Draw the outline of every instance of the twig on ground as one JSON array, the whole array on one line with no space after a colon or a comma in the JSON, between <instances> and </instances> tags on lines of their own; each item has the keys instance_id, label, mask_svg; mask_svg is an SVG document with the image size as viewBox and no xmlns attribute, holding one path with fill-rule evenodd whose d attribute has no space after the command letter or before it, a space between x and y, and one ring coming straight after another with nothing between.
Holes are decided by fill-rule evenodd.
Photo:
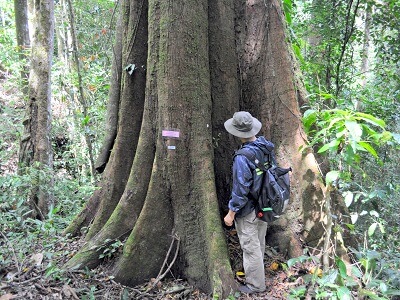
<instances>
[{"instance_id":1,"label":"twig on ground","mask_svg":"<svg viewBox=\"0 0 400 300\"><path fill-rule=\"evenodd\" d=\"M162 266L159 273L156 278L151 287L147 289L146 293L147 292L151 291L157 284L160 280L161 281L170 270L175 262L178 255L180 244L180 238L175 234L173 229L172 236L172 240L168 251ZM176 249L174 257L170 264L168 266L164 273L162 273L167 262L171 252L175 243L176 240L177 242Z\"/></svg>"}]
</instances>

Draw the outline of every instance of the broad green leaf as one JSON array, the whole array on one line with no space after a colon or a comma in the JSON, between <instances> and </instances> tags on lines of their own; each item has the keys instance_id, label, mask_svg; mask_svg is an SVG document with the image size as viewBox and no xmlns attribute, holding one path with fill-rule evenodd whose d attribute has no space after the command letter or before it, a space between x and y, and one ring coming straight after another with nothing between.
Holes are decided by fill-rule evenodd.
<instances>
[{"instance_id":1,"label":"broad green leaf","mask_svg":"<svg viewBox=\"0 0 400 300\"><path fill-rule=\"evenodd\" d=\"M367 255L367 257L371 264L371 261L376 261L376 260L381 258L382 254L379 252L374 250L370 250L369 252L368 250L366 257Z\"/></svg>"},{"instance_id":2,"label":"broad green leaf","mask_svg":"<svg viewBox=\"0 0 400 300\"><path fill-rule=\"evenodd\" d=\"M339 258L337 258L336 261L336 263L339 269L339 272L342 278L347 278L347 271L345 263Z\"/></svg>"},{"instance_id":3,"label":"broad green leaf","mask_svg":"<svg viewBox=\"0 0 400 300\"><path fill-rule=\"evenodd\" d=\"M368 229L368 236L372 236L374 233L378 224L376 222L372 224Z\"/></svg>"},{"instance_id":4,"label":"broad green leaf","mask_svg":"<svg viewBox=\"0 0 400 300\"><path fill-rule=\"evenodd\" d=\"M338 171L331 171L326 174L326 184L328 185L335 181L339 178L340 172Z\"/></svg>"},{"instance_id":5,"label":"broad green leaf","mask_svg":"<svg viewBox=\"0 0 400 300\"><path fill-rule=\"evenodd\" d=\"M347 132L343 127L341 130L336 133L336 137L339 138L340 138L346 134Z\"/></svg>"},{"instance_id":6,"label":"broad green leaf","mask_svg":"<svg viewBox=\"0 0 400 300\"><path fill-rule=\"evenodd\" d=\"M287 264L289 268L297 263L302 262L303 262L310 259L310 257L309 256L301 255L303 256L296 257L288 260L287 263Z\"/></svg>"},{"instance_id":7,"label":"broad green leaf","mask_svg":"<svg viewBox=\"0 0 400 300\"><path fill-rule=\"evenodd\" d=\"M345 125L353 139L356 141L358 141L361 139L362 133L362 129L360 124L359 124L355 121L345 121Z\"/></svg>"},{"instance_id":8,"label":"broad green leaf","mask_svg":"<svg viewBox=\"0 0 400 300\"><path fill-rule=\"evenodd\" d=\"M331 119L328 128L327 126L327 130L331 129L333 126L334 125L338 123L339 122L343 122L343 117L336 117L338 118Z\"/></svg>"},{"instance_id":9,"label":"broad green leaf","mask_svg":"<svg viewBox=\"0 0 400 300\"><path fill-rule=\"evenodd\" d=\"M318 280L321 285L323 285L334 284L337 278L338 272L336 269L331 269L328 274L327 274L324 276L319 280Z\"/></svg>"},{"instance_id":10,"label":"broad green leaf","mask_svg":"<svg viewBox=\"0 0 400 300\"><path fill-rule=\"evenodd\" d=\"M368 151L370 153L376 158L378 158L377 152L375 150L368 142L364 142L360 141L358 144L364 149Z\"/></svg>"},{"instance_id":11,"label":"broad green leaf","mask_svg":"<svg viewBox=\"0 0 400 300\"><path fill-rule=\"evenodd\" d=\"M381 141L381 143L385 143L390 140L392 139L393 135L391 132L387 131L383 131L381 135L380 143Z\"/></svg>"},{"instance_id":12,"label":"broad green leaf","mask_svg":"<svg viewBox=\"0 0 400 300\"><path fill-rule=\"evenodd\" d=\"M333 97L333 95L328 93L320 93L320 96L327 100L330 99L334 98Z\"/></svg>"},{"instance_id":13,"label":"broad green leaf","mask_svg":"<svg viewBox=\"0 0 400 300\"><path fill-rule=\"evenodd\" d=\"M292 0L284 0L283 2L283 6L286 18L287 23L290 25L292 22L291 13L292 15Z\"/></svg>"},{"instance_id":14,"label":"broad green leaf","mask_svg":"<svg viewBox=\"0 0 400 300\"><path fill-rule=\"evenodd\" d=\"M358 278L362 278L363 276L363 275L360 269L356 266L352 266L351 270L351 274L354 276Z\"/></svg>"},{"instance_id":15,"label":"broad green leaf","mask_svg":"<svg viewBox=\"0 0 400 300\"><path fill-rule=\"evenodd\" d=\"M386 125L384 120L377 118L369 114L364 113L360 112L357 112L355 117L356 119L360 119L370 123L377 126L384 128Z\"/></svg>"},{"instance_id":16,"label":"broad green leaf","mask_svg":"<svg viewBox=\"0 0 400 300\"><path fill-rule=\"evenodd\" d=\"M345 286L342 286L337 289L337 295L340 300L352 300L352 298L350 290Z\"/></svg>"},{"instance_id":17,"label":"broad green leaf","mask_svg":"<svg viewBox=\"0 0 400 300\"><path fill-rule=\"evenodd\" d=\"M315 110L310 109L304 112L303 121L304 126L308 129L316 122L317 118L317 111Z\"/></svg>"},{"instance_id":18,"label":"broad green leaf","mask_svg":"<svg viewBox=\"0 0 400 300\"><path fill-rule=\"evenodd\" d=\"M318 150L318 153L322 153L328 150L329 149L335 150L336 151L339 144L340 144L341 140L339 139L334 139L336 140L332 140L330 143L326 144Z\"/></svg>"}]
</instances>

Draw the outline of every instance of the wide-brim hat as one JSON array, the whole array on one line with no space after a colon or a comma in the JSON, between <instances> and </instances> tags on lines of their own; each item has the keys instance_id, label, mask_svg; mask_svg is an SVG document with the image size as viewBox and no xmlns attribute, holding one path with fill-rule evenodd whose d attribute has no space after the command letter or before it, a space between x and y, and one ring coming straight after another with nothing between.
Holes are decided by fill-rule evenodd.
<instances>
[{"instance_id":1,"label":"wide-brim hat","mask_svg":"<svg viewBox=\"0 0 400 300\"><path fill-rule=\"evenodd\" d=\"M262 126L261 122L257 119L253 117L249 112L243 111L234 113L233 118L228 119L224 124L226 130L233 135L240 138L249 138L256 135L260 130Z\"/></svg>"}]
</instances>

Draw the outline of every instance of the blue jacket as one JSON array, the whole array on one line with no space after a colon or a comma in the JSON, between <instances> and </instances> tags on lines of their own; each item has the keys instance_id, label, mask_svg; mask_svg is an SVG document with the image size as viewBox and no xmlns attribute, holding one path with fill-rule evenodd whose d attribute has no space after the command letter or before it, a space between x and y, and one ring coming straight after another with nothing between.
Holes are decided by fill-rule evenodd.
<instances>
[{"instance_id":1,"label":"blue jacket","mask_svg":"<svg viewBox=\"0 0 400 300\"><path fill-rule=\"evenodd\" d=\"M254 163L249 160L244 156L239 154L234 157L232 172L233 170L233 184L231 196L228 206L230 210L236 212L236 217L243 217L250 213L255 207L252 199L256 199L262 183L262 176L257 176L255 169L257 168ZM262 135L255 140L256 141L244 143L242 147L254 151L258 160L264 161L264 156L272 152L275 144L265 139Z\"/></svg>"}]
</instances>

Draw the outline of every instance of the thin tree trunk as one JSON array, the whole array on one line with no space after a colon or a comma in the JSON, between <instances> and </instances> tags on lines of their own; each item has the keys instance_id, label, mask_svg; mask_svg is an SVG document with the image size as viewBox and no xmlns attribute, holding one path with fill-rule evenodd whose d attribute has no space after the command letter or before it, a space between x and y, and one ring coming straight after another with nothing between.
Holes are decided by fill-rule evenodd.
<instances>
[{"instance_id":1,"label":"thin tree trunk","mask_svg":"<svg viewBox=\"0 0 400 300\"><path fill-rule=\"evenodd\" d=\"M83 111L83 118L88 118L88 111L89 103L87 103L87 99L85 98L83 86L81 66L79 58L78 46L77 45L76 30L74 13L72 4L71 0L67 0L68 12L69 21L71 28L71 35L72 47L73 55L74 67L77 73L78 81L78 99ZM90 135L85 129L83 133L88 150L90 169L93 180L95 180L96 176L93 149L93 144ZM90 125L84 125L85 127Z\"/></svg>"},{"instance_id":2,"label":"thin tree trunk","mask_svg":"<svg viewBox=\"0 0 400 300\"><path fill-rule=\"evenodd\" d=\"M345 31L342 43L340 55L338 61L336 65L336 77L335 84L336 88L335 95L338 96L341 89L340 80L341 67L344 56L347 49L347 46L354 31L355 27L355 22L358 11L360 1L358 0L357 0L355 4L354 10L352 13L352 8L353 0L350 0L348 4L347 11L345 29Z\"/></svg>"},{"instance_id":3,"label":"thin tree trunk","mask_svg":"<svg viewBox=\"0 0 400 300\"><path fill-rule=\"evenodd\" d=\"M52 183L52 151L50 137L51 113L51 67L53 48L54 26L54 8L52 0L35 1L34 12L34 31L32 45L32 58L30 75L29 80L29 101L27 109L27 117L24 122L24 134L20 144L19 162L20 168L20 172L25 173L28 167L31 167L35 178L32 183L32 189L30 190L28 202L32 209L32 216L37 218L44 219L47 214L50 205L52 201L52 196L50 192Z\"/></svg>"},{"instance_id":4,"label":"thin tree trunk","mask_svg":"<svg viewBox=\"0 0 400 300\"><path fill-rule=\"evenodd\" d=\"M369 70L369 65L368 63L369 59L370 37L371 14L371 5L369 4L368 3L365 11L364 28L363 46L361 54L361 73L363 77L362 83L362 87L365 87L367 82L367 74ZM356 98L355 108L356 110L360 110L362 103L362 101L360 101L361 97Z\"/></svg>"},{"instance_id":5,"label":"thin tree trunk","mask_svg":"<svg viewBox=\"0 0 400 300\"><path fill-rule=\"evenodd\" d=\"M18 50L20 54L19 56L22 63L21 76L22 83L23 89L23 93L26 97L28 94L28 85L29 69L28 56L27 52L30 48L29 24L28 17L28 4L27 0L14 0L15 18L16 30Z\"/></svg>"}]
</instances>

